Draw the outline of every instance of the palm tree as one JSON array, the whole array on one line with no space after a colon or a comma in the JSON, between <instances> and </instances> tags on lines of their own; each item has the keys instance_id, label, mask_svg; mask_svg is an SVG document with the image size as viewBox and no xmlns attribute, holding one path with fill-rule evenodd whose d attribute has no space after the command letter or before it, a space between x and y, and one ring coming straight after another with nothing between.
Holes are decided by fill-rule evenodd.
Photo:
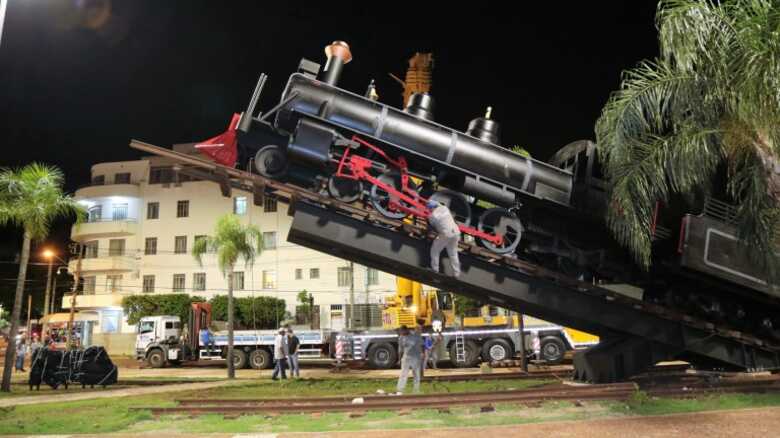
<instances>
[{"instance_id":1,"label":"palm tree","mask_svg":"<svg viewBox=\"0 0 780 438\"><path fill-rule=\"evenodd\" d=\"M740 236L751 250L751 257L776 278L778 264L775 249L780 221L780 163L777 158L780 136L780 4L771 0L737 0L723 3L707 0L663 0L659 3L656 20L659 33L660 56L652 61L643 61L635 68L624 72L621 88L611 96L596 124L596 135L606 175L611 182L611 205L607 220L617 239L629 248L642 266L649 267L651 242L650 229L652 211L657 201L667 202L672 195L696 192L709 193L717 170L726 169L726 193L737 208L737 223Z\"/></svg>"},{"instance_id":2,"label":"palm tree","mask_svg":"<svg viewBox=\"0 0 780 438\"><path fill-rule=\"evenodd\" d=\"M235 372L233 360L234 328L233 270L240 257L244 259L247 265L253 264L255 256L263 250L260 242L261 232L257 227L250 225L244 226L235 214L226 214L218 219L214 232L214 236L208 236L196 240L193 246L192 253L198 264L202 266L202 259L205 253L216 253L218 266L223 274L227 278L228 292L228 339L227 362L229 379L235 378ZM253 243L258 243L256 251Z\"/></svg>"},{"instance_id":3,"label":"palm tree","mask_svg":"<svg viewBox=\"0 0 780 438\"><path fill-rule=\"evenodd\" d=\"M15 355L15 344L12 339L18 329L30 250L31 241L44 239L49 233L53 220L60 216L75 215L77 223L84 219L85 211L70 196L63 193L62 186L64 179L63 173L58 168L36 163L32 163L20 169L4 169L0 171L0 225L12 224L20 227L24 230L21 256L14 304L11 316L10 340L6 349L1 389L6 392L10 391L11 374Z\"/></svg>"}]
</instances>

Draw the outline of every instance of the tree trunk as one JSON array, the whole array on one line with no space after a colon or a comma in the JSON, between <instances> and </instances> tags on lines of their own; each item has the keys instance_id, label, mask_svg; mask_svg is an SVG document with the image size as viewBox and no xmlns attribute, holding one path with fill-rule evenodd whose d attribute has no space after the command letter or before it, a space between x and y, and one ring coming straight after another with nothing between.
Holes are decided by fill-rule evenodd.
<instances>
[{"instance_id":1,"label":"tree trunk","mask_svg":"<svg viewBox=\"0 0 780 438\"><path fill-rule=\"evenodd\" d=\"M15 339L19 326L26 274L27 266L29 259L31 236L26 230L24 235L18 275L15 299L11 317L11 323L8 343L6 351L1 390L9 393L11 389L11 380L15 358Z\"/></svg>"},{"instance_id":2,"label":"tree trunk","mask_svg":"<svg viewBox=\"0 0 780 438\"><path fill-rule=\"evenodd\" d=\"M230 266L227 278L228 282L228 321L227 325L228 331L227 365L227 375L228 379L235 379L235 371L234 364L232 359L233 355L234 341L234 310L233 287L233 266Z\"/></svg>"}]
</instances>

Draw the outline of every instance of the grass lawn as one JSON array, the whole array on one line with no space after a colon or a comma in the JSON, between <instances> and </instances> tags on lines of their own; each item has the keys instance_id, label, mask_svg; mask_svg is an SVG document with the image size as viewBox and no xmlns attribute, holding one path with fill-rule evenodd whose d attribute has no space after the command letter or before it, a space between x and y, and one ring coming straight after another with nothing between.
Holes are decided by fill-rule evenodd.
<instances>
[{"instance_id":1,"label":"grass lawn","mask_svg":"<svg viewBox=\"0 0 780 438\"><path fill-rule=\"evenodd\" d=\"M136 411L129 408L175 406L175 398L240 398L324 396L329 395L365 395L375 393L377 389L392 391L394 382L383 379L376 380L350 379L328 380L305 379L296 381L274 382L267 380L247 380L245 385L219 388L197 392L184 392L61 403L44 403L0 409L0 434L144 432L173 433L243 432L247 433L412 428L504 425L557 420L578 420L629 415L647 415L767 406L780 406L780 395L768 394L710 396L692 400L652 399L640 392L626 403L608 402L587 402L583 403L553 402L534 407L511 404L498 404L495 412L479 413L479 407L455 407L446 412L431 410L369 412L353 419L349 413L305 414L270 416L257 415L226 419L221 415L211 415L192 418L185 416L167 416L157 419L147 411ZM424 382L422 388L424 393L460 392L516 389L543 384L543 381L517 380L492 380L465 382Z\"/></svg>"}]
</instances>

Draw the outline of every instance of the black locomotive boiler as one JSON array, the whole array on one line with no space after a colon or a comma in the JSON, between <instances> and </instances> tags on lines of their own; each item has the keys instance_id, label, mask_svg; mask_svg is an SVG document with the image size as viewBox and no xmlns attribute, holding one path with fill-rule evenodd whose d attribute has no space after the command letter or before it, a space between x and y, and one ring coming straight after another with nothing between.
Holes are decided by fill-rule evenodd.
<instances>
[{"instance_id":1,"label":"black locomotive boiler","mask_svg":"<svg viewBox=\"0 0 780 438\"><path fill-rule=\"evenodd\" d=\"M695 263L703 243L684 235L685 228L653 226L658 243L685 239L690 245L658 245L653 271L646 273L636 268L627 252L614 241L604 223L607 186L600 174L595 144L584 139L563 147L548 163L525 157L500 146L500 127L488 113L471 121L464 133L434 121L435 104L431 95L415 94L402 110L372 99L372 92L362 96L338 87L340 73L353 58L347 43L336 41L325 48L327 60L325 67L303 58L296 72L290 76L279 103L267 112L255 114L267 77L262 74L246 111L234 119L228 132L198 145L208 154L226 166L251 162L258 173L315 190L326 190L332 196L347 202L364 202L388 217L425 216L422 200L430 197L449 206L466 233L496 253L510 253L583 280L615 285L627 285L643 292L645 298L770 338L778 336L780 300L756 272L749 275L760 280L755 285L738 273L741 262L732 258L715 267L710 263ZM692 223L707 213L706 209L701 214L666 217L666 223ZM721 249L734 252L739 243L736 238L719 240ZM709 217L716 228L728 229L729 225L717 217ZM740 309L732 314L721 310Z\"/></svg>"}]
</instances>

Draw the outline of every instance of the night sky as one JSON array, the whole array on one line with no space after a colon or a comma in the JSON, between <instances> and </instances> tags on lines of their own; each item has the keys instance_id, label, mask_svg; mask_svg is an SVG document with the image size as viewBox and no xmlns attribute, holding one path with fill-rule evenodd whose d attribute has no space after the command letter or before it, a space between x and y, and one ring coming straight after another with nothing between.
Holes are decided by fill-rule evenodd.
<instances>
[{"instance_id":1,"label":"night sky","mask_svg":"<svg viewBox=\"0 0 780 438\"><path fill-rule=\"evenodd\" d=\"M543 2L531 8L532 2L484 2L485 7L420 6L424 2L364 2L351 7L325 2L210 1L10 0L0 48L0 166L18 166L35 160L55 164L66 172L68 191L88 183L90 166L99 162L135 159L141 155L127 146L132 137L159 145L202 140L224 131L232 113L244 110L260 72L270 75L260 107L266 109L276 104L286 81L302 57L324 64L323 47L338 38L350 44L354 58L346 67L339 86L362 94L371 78L376 79L381 101L400 107L402 87L387 76L390 71L403 78L409 58L415 51L435 53L432 94L436 100L436 121L463 131L470 119L482 115L486 106L493 106L493 117L501 122L504 145L519 144L544 161L560 147L576 139L594 138L593 125L610 93L618 87L621 71L657 54L654 1L588 2ZM0 242L0 260L12 260L20 245L19 233L7 228ZM68 229L63 223L56 228L55 239L64 250ZM504 9L510 5L529 6L514 10Z\"/></svg>"}]
</instances>

